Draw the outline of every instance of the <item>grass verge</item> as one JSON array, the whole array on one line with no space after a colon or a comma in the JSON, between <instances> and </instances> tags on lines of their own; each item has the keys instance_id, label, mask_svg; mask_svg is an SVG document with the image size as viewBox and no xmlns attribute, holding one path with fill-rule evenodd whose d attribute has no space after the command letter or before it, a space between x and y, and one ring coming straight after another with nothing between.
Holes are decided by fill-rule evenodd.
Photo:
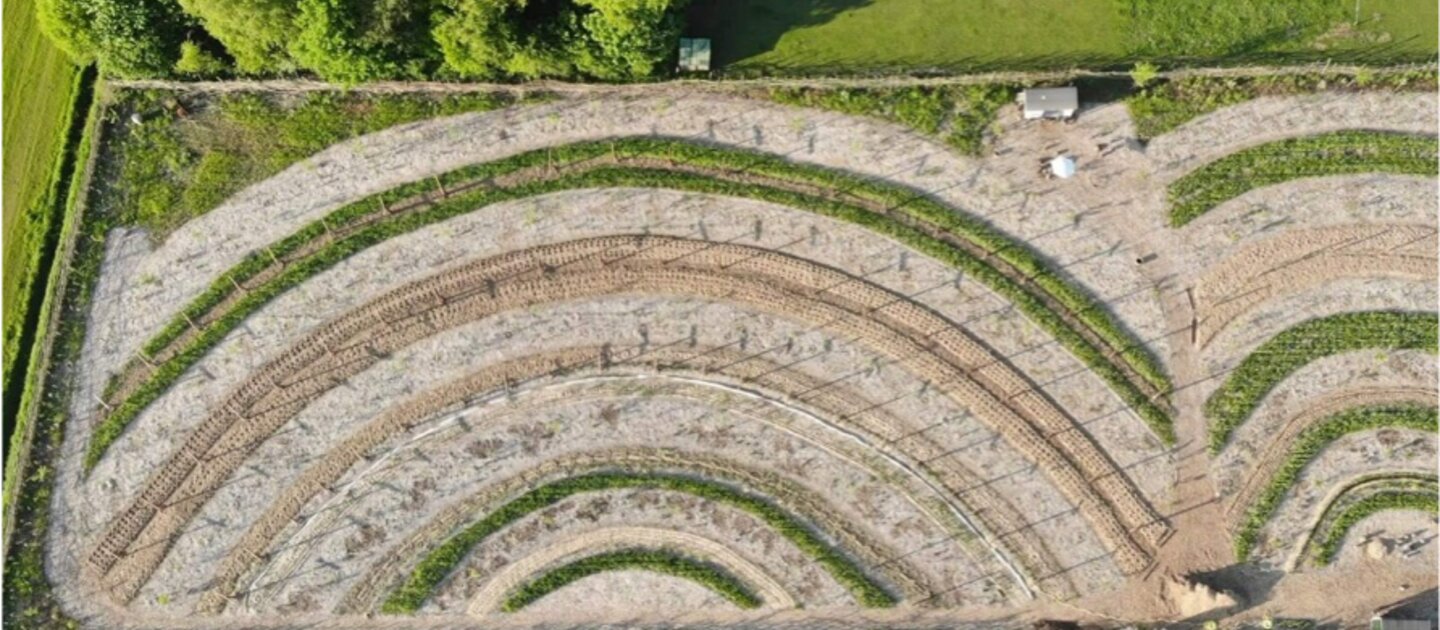
<instances>
[{"instance_id":1,"label":"grass verge","mask_svg":"<svg viewBox=\"0 0 1440 630\"><path fill-rule=\"evenodd\" d=\"M1330 564L1337 555L1346 536L1353 526L1369 516L1383 511L1396 510L1413 510L1424 511L1432 515L1440 513L1440 500L1434 492L1412 492L1386 491L1365 498L1348 507L1340 513L1324 538L1319 544L1316 554L1316 561L1321 567Z\"/></svg>"},{"instance_id":2,"label":"grass verge","mask_svg":"<svg viewBox=\"0 0 1440 630\"><path fill-rule=\"evenodd\" d=\"M454 535L424 557L412 571L406 581L390 595L382 606L382 612L393 614L412 613L419 609L443 580L454 571L462 560L481 541L527 515L577 494L619 489L654 489L685 493L741 509L757 517L821 565L842 586L848 589L859 603L866 607L890 607L899 602L887 590L869 577L849 558L829 544L804 523L768 500L714 481L672 474L656 473L600 472L562 479L536 488L507 503Z\"/></svg>"},{"instance_id":3,"label":"grass verge","mask_svg":"<svg viewBox=\"0 0 1440 630\"><path fill-rule=\"evenodd\" d=\"M1301 178L1368 173L1386 173L1428 176L1440 174L1436 159L1440 152L1440 143L1435 136L1360 130L1347 130L1272 142L1240 150L1191 171L1169 185L1170 221L1173 227L1183 226L1224 202L1251 190Z\"/></svg>"},{"instance_id":4,"label":"grass verge","mask_svg":"<svg viewBox=\"0 0 1440 630\"><path fill-rule=\"evenodd\" d=\"M51 463L62 447L73 389L68 382L73 364L78 359L84 339L91 296L103 262L105 236L113 224L102 215L87 218L85 210L94 152L99 142L102 107L98 98L92 102L74 163L85 170L70 178L61 227L59 250L49 268L46 296L41 305L35 338L37 349L29 354L27 383L23 390L18 421L7 451L5 496L4 625L8 628L77 628L80 622L68 617L55 599L45 569L45 547L49 521L49 506L55 478Z\"/></svg>"},{"instance_id":5,"label":"grass verge","mask_svg":"<svg viewBox=\"0 0 1440 630\"><path fill-rule=\"evenodd\" d=\"M1345 435L1381 428L1411 429L1434 432L1440 429L1437 425L1437 410L1434 406L1407 405L1375 405L1346 410L1330 416L1302 432L1290 450L1285 462L1253 504L1247 510L1245 519L1234 537L1234 548L1237 561L1247 561L1261 530L1299 479L1301 472L1328 446Z\"/></svg>"},{"instance_id":6,"label":"grass verge","mask_svg":"<svg viewBox=\"0 0 1440 630\"><path fill-rule=\"evenodd\" d=\"M1125 373L1127 367L1156 391L1169 392L1169 380L1155 358L1086 293L1056 274L1038 254L980 221L917 194L834 171L793 164L772 156L666 140L634 138L577 144L542 150L452 171L436 178L404 185L348 205L255 254L222 275L141 349L148 357L171 351L97 426L86 452L86 468L92 468L134 419L248 316L278 295L357 252L398 235L502 201L574 189L602 187L638 187L690 191L763 200L857 224L897 240L961 270L1003 296L1100 376L1168 445L1175 439L1168 414ZM603 158L659 160L812 185L837 193L827 199L765 185L723 180L701 174L615 165L504 186L492 186L484 183L526 169L552 169ZM921 229L922 225L954 234L985 252L976 256ZM299 252L305 254L284 264L279 274L257 286L239 288L275 263ZM879 214L838 198L884 203L894 215ZM386 209L420 198L428 205L424 209L392 214ZM1025 276L1019 281L996 270L997 259ZM1097 344L1076 329L1081 325L1096 335ZM1070 321L1055 309L1068 311Z\"/></svg>"},{"instance_id":7,"label":"grass verge","mask_svg":"<svg viewBox=\"0 0 1440 630\"><path fill-rule=\"evenodd\" d=\"M635 549L623 549L582 558L552 569L540 577L521 586L502 603L502 611L515 612L567 585L586 577L604 572L628 570L642 570L684 578L707 588L743 609L754 609L761 605L761 600L729 572L714 564L665 550Z\"/></svg>"},{"instance_id":8,"label":"grass verge","mask_svg":"<svg viewBox=\"0 0 1440 630\"><path fill-rule=\"evenodd\" d=\"M1271 390L1292 373L1309 363L1332 355L1361 350L1423 350L1435 354L1437 349L1437 313L1378 311L1365 311L1339 314L1310 320L1289 328L1264 343L1242 361L1205 403L1204 410L1210 420L1209 448L1212 455L1224 448L1233 433L1249 416Z\"/></svg>"}]
</instances>

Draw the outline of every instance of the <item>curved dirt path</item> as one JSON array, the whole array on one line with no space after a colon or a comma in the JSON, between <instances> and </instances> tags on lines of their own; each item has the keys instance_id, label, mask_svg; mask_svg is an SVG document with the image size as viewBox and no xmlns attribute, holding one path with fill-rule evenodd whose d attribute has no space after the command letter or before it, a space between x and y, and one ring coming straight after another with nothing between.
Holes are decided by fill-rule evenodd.
<instances>
[{"instance_id":1,"label":"curved dirt path","mask_svg":"<svg viewBox=\"0 0 1440 630\"><path fill-rule=\"evenodd\" d=\"M527 556L509 564L488 578L470 601L466 613L473 616L482 616L498 612L508 594L526 582L543 569L570 556L586 552L606 551L627 547L653 547L670 548L719 565L749 587L761 598L763 608L793 608L797 603L783 587L759 567L720 543L695 534L655 528L637 527L618 527L589 532L561 541L541 552Z\"/></svg>"},{"instance_id":2,"label":"curved dirt path","mask_svg":"<svg viewBox=\"0 0 1440 630\"><path fill-rule=\"evenodd\" d=\"M252 572L258 559L266 557L313 497L338 483L359 461L372 461L375 448L438 416L508 389L525 387L555 376L556 366L567 366L562 378L585 378L589 375L658 374L687 379L703 376L707 382L718 383L716 377L734 379L761 397L768 390L779 394L778 402L793 401L818 410L820 419L883 456L927 486L932 475L944 489L931 487L940 497L953 497L962 503L963 510L952 507L957 518L971 525L997 552L1017 557L1026 574L1014 576L1023 590L1026 578L1037 581L1052 596L1062 600L1074 595L1074 589L1045 543L1016 508L959 459L941 457L945 450L907 421L884 412L884 408L835 385L731 349L720 348L621 350L599 346L540 353L494 365L468 376L417 394L357 430L304 472L247 531L239 543L232 547L211 581L213 595L206 596L200 610L217 613L242 575Z\"/></svg>"},{"instance_id":3,"label":"curved dirt path","mask_svg":"<svg viewBox=\"0 0 1440 630\"><path fill-rule=\"evenodd\" d=\"M1395 225L1352 225L1300 231L1290 231L1246 248L1212 267L1196 282L1194 294L1199 321L1198 340L1200 349L1205 348L1226 326L1257 305L1280 295L1294 293L1344 277L1394 277L1433 281L1439 274L1436 259L1437 233L1434 227Z\"/></svg>"},{"instance_id":4,"label":"curved dirt path","mask_svg":"<svg viewBox=\"0 0 1440 630\"><path fill-rule=\"evenodd\" d=\"M1129 572L1141 569L1149 558L1130 536L1129 529L1151 544L1168 530L1135 493L1125 478L1065 416L1033 392L1025 381L958 328L905 300L851 277L761 250L703 242L637 237L601 239L532 250L487 261L404 289L332 324L260 370L193 434L187 446L155 477L133 507L120 517L92 556L90 569L106 576L117 563L127 566L106 580L120 599L129 599L163 556L175 532L200 506L193 498L175 506L166 496L203 497L245 459L251 447L271 432L231 418L263 418L266 426L275 427L348 374L353 374L376 360L375 354L503 307L504 300L519 300L516 306L645 286L654 290L704 294L777 308L808 292L811 298L853 300L864 316L816 303L789 313L807 320L874 340L876 347L920 373L997 424L1006 438L1023 451L1031 453L1119 554L1116 561ZM781 274L757 285L737 284L736 271L763 272L768 267ZM670 265L674 261L728 270L720 276ZM775 294L774 287L798 280L810 288ZM594 272L559 271L589 261ZM886 319L901 327L888 334L879 322ZM635 266L643 260L657 261L649 272ZM546 262L544 251L569 252ZM1036 433L1042 426L1053 438ZM1089 471L1083 477L1074 465Z\"/></svg>"},{"instance_id":5,"label":"curved dirt path","mask_svg":"<svg viewBox=\"0 0 1440 630\"><path fill-rule=\"evenodd\" d=\"M1246 465L1250 471L1237 491L1229 499L1225 508L1225 516L1232 531L1244 517L1244 511L1268 485L1275 473L1285 462L1295 440L1307 428L1329 416L1350 408L1379 404L1412 402L1434 404L1440 396L1436 390L1417 387L1410 388L1360 389L1334 392L1314 401L1304 412L1291 418L1279 431L1268 436L1267 447Z\"/></svg>"},{"instance_id":6,"label":"curved dirt path","mask_svg":"<svg viewBox=\"0 0 1440 630\"><path fill-rule=\"evenodd\" d=\"M405 571L448 536L479 513L493 509L506 499L526 490L548 482L593 471L620 468L645 472L681 472L722 479L759 490L782 507L814 523L825 523L824 533L836 539L844 552L858 556L863 570L880 572L901 591L905 599L922 600L933 594L903 558L898 559L873 541L868 540L834 512L825 498L802 490L770 474L742 466L727 460L699 453L680 453L648 448L623 448L609 451L585 453L542 462L521 474L495 483L449 506L404 540L387 551L382 560L373 564L351 589L334 612L338 614L368 613L377 610L390 590L400 586L407 577Z\"/></svg>"}]
</instances>

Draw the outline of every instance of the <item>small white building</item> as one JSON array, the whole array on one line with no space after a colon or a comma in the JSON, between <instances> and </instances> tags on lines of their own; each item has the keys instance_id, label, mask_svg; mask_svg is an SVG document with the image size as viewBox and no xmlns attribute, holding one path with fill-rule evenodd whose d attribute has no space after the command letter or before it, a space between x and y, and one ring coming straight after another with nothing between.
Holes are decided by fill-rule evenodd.
<instances>
[{"instance_id":1,"label":"small white building","mask_svg":"<svg viewBox=\"0 0 1440 630\"><path fill-rule=\"evenodd\" d=\"M711 52L711 40L707 38L679 38L679 56L678 69L682 72L708 72L710 68Z\"/></svg>"},{"instance_id":2,"label":"small white building","mask_svg":"<svg viewBox=\"0 0 1440 630\"><path fill-rule=\"evenodd\" d=\"M1024 91L1021 96L1025 119L1068 119L1074 116L1078 108L1078 90L1074 87L1062 87L1058 88L1033 88Z\"/></svg>"}]
</instances>

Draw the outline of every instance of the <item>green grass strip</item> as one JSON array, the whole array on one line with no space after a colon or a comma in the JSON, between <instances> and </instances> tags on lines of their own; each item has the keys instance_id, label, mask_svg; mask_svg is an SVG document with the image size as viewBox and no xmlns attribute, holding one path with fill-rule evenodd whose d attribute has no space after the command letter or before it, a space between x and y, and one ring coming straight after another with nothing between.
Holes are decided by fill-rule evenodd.
<instances>
[{"instance_id":1,"label":"green grass strip","mask_svg":"<svg viewBox=\"0 0 1440 630\"><path fill-rule=\"evenodd\" d=\"M1337 413L1304 430L1293 445L1286 460L1254 503L1248 508L1245 519L1234 540L1234 549L1237 560L1243 562L1249 558L1262 527L1267 523L1291 489L1298 481L1302 472L1326 447L1346 435L1380 428L1411 429L1432 432L1437 432L1437 409L1432 406L1407 404L1358 407Z\"/></svg>"},{"instance_id":2,"label":"green grass strip","mask_svg":"<svg viewBox=\"0 0 1440 630\"><path fill-rule=\"evenodd\" d=\"M586 557L558 567L519 588L502 603L502 611L515 612L567 585L586 577L605 572L628 570L644 570L683 578L704 586L743 609L754 609L761 605L761 600L736 578L719 566L669 551L644 549L626 549Z\"/></svg>"},{"instance_id":3,"label":"green grass strip","mask_svg":"<svg viewBox=\"0 0 1440 630\"><path fill-rule=\"evenodd\" d=\"M1169 185L1170 220L1173 227L1183 226L1224 202L1251 190L1301 178L1371 173L1388 173L1427 176L1437 176L1437 156L1440 146L1435 136L1376 131L1348 130L1276 141L1240 150L1209 163L1181 177Z\"/></svg>"},{"instance_id":4,"label":"green grass strip","mask_svg":"<svg viewBox=\"0 0 1440 630\"><path fill-rule=\"evenodd\" d=\"M598 472L562 479L534 489L509 502L454 535L424 557L412 571L406 582L393 592L382 606L382 612L393 614L412 613L418 610L443 580L452 573L478 543L525 516L577 494L619 489L654 489L685 493L741 509L757 517L821 565L839 584L848 589L859 603L866 607L891 607L899 601L869 577L851 560L826 542L807 525L766 499L717 482L675 474L619 472Z\"/></svg>"},{"instance_id":5,"label":"green grass strip","mask_svg":"<svg viewBox=\"0 0 1440 630\"><path fill-rule=\"evenodd\" d=\"M825 169L803 166L754 152L721 149L673 140L634 138L576 144L531 152L446 173L437 179L449 189L530 167L569 164L605 155L657 159L746 173L817 186L885 204L903 215L961 236L1030 277L1036 290L1025 287L996 270L992 263L900 221L851 204L761 185L737 183L697 174L620 166L606 167L505 188L474 189L439 200L427 209L387 217L286 267L283 272L260 287L252 287L222 318L210 324L177 354L166 361L95 428L85 458L86 470L93 468L126 426L247 317L277 295L364 249L388 239L499 202L568 190L601 187L637 187L697 192L761 200L819 214L871 229L961 270L1005 298L1097 374L1141 417L1165 444L1174 444L1170 415L1131 381L1122 369L1046 304L1035 291L1043 291L1070 311L1159 392L1169 391L1169 379L1156 359L1116 321L1104 307L1058 274L1035 252L977 219L911 191ZM380 211L381 206L437 191L433 180L420 180L347 205L248 258L223 274L142 348L151 356L179 338L197 320L232 294L236 282L243 283L272 264L269 255L284 256L333 230Z\"/></svg>"},{"instance_id":6,"label":"green grass strip","mask_svg":"<svg viewBox=\"0 0 1440 630\"><path fill-rule=\"evenodd\" d=\"M1329 356L1360 350L1422 350L1437 353L1437 313L1381 311L1364 311L1339 314L1310 320L1289 328L1267 341L1244 359L1205 403L1204 411L1210 420L1209 449L1213 455L1223 449L1237 428L1247 420L1267 394L1287 377L1307 364Z\"/></svg>"},{"instance_id":7,"label":"green grass strip","mask_svg":"<svg viewBox=\"0 0 1440 630\"><path fill-rule=\"evenodd\" d=\"M1338 553L1345 538L1352 527L1367 517L1380 512L1392 510L1414 510L1423 511L1433 515L1440 512L1440 503L1435 492L1410 492L1386 491L1367 497L1346 508L1337 518L1318 548L1316 561L1321 567L1330 564Z\"/></svg>"}]
</instances>

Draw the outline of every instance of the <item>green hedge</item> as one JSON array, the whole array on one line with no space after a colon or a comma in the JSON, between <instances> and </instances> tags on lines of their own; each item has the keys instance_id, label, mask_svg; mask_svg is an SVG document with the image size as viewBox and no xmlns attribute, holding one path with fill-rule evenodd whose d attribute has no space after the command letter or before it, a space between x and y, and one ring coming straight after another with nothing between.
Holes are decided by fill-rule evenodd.
<instances>
[{"instance_id":1,"label":"green hedge","mask_svg":"<svg viewBox=\"0 0 1440 630\"><path fill-rule=\"evenodd\" d=\"M1360 130L1349 130L1276 141L1241 150L1204 165L1169 184L1170 216L1171 224L1176 227L1184 225L1224 202L1251 190L1300 178L1369 173L1390 173L1429 176L1437 176L1437 153L1440 149L1436 136Z\"/></svg>"},{"instance_id":2,"label":"green hedge","mask_svg":"<svg viewBox=\"0 0 1440 630\"><path fill-rule=\"evenodd\" d=\"M1383 492L1365 498L1348 507L1340 514L1319 546L1317 553L1317 563L1323 566L1330 564L1338 553L1341 545L1350 529L1366 517L1383 511L1394 510L1419 510L1434 514L1440 513L1440 502L1434 492Z\"/></svg>"},{"instance_id":3,"label":"green hedge","mask_svg":"<svg viewBox=\"0 0 1440 630\"><path fill-rule=\"evenodd\" d=\"M758 608L762 601L736 578L717 565L665 550L625 549L590 556L563 565L520 587L503 602L502 609L506 612L515 612L557 590L582 578L604 572L628 570L643 570L685 578L706 587L745 610Z\"/></svg>"},{"instance_id":4,"label":"green hedge","mask_svg":"<svg viewBox=\"0 0 1440 630\"><path fill-rule=\"evenodd\" d=\"M363 249L402 234L503 201L574 189L601 187L643 187L708 193L761 200L810 211L871 229L954 266L1012 302L1022 312L1102 378L1168 445L1175 441L1170 416L1098 348L1043 302L1041 291L1073 313L1150 386L1163 393L1171 388L1160 363L1095 300L1052 270L1040 255L980 220L910 191L830 170L794 164L773 156L664 139L632 138L622 140L590 142L540 150L452 171L436 178L403 185L346 206L242 261L220 277L142 348L150 356L176 341L189 327L235 291L234 283L243 283L271 265L270 255L284 256L323 236L327 230L349 225L404 200L427 194L434 204L423 210L386 217L288 266L264 285L249 289L246 296L166 362L101 422L92 436L84 463L91 469L129 423L250 314L281 293ZM902 221L848 203L756 184L741 184L697 174L613 165L505 188L485 186L440 199L436 182L450 190L529 167L572 164L607 155L656 159L746 173L815 186L887 206L908 219L948 231L976 245L1030 277L1035 289L1010 280L990 263Z\"/></svg>"},{"instance_id":5,"label":"green hedge","mask_svg":"<svg viewBox=\"0 0 1440 630\"><path fill-rule=\"evenodd\" d=\"M1210 420L1209 450L1217 454L1228 442L1234 431L1247 420L1266 395L1291 374L1309 363L1330 356L1358 350L1423 350L1433 353L1437 352L1437 315L1433 313L1380 311L1365 311L1339 314L1310 320L1289 328L1263 344L1243 360L1206 402L1204 409Z\"/></svg>"},{"instance_id":6,"label":"green hedge","mask_svg":"<svg viewBox=\"0 0 1440 630\"><path fill-rule=\"evenodd\" d=\"M766 499L714 481L679 475L659 473L597 472L563 479L531 490L458 532L424 557L401 586L392 593L382 606L382 612L394 614L416 612L438 586L481 541L527 515L580 493L620 489L655 489L686 493L743 510L757 517L821 565L837 582L850 591L858 602L867 607L891 607L899 601L885 589L866 575L854 562L826 542L806 524Z\"/></svg>"},{"instance_id":7,"label":"green hedge","mask_svg":"<svg viewBox=\"0 0 1440 630\"><path fill-rule=\"evenodd\" d=\"M1245 519L1234 539L1235 554L1238 561L1248 560L1261 529L1272 516L1290 490L1298 481L1303 470L1330 444L1348 434L1383 428L1400 428L1437 432L1437 409L1432 406L1407 404L1358 407L1332 415L1302 432L1291 449L1284 463L1255 502L1248 508Z\"/></svg>"}]
</instances>

